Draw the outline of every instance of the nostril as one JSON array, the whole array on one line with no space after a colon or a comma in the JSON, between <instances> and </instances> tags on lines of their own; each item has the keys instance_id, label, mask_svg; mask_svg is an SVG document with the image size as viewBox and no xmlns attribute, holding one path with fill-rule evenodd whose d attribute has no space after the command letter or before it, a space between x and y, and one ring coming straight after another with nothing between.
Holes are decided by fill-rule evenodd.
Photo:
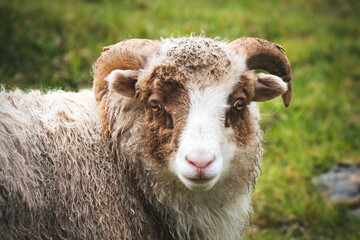
<instances>
[{"instance_id":1,"label":"nostril","mask_svg":"<svg viewBox=\"0 0 360 240\"><path fill-rule=\"evenodd\" d=\"M213 163L216 159L216 157L217 156L213 155L210 157L192 157L186 156L185 158L188 163L196 167L196 168L200 168L203 169L207 167Z\"/></svg>"}]
</instances>

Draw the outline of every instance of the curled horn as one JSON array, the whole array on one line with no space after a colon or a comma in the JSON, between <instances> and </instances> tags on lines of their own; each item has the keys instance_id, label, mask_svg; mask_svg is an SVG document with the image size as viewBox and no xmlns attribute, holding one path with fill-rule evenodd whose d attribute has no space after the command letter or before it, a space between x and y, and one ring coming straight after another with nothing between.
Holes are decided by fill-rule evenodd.
<instances>
[{"instance_id":1,"label":"curled horn","mask_svg":"<svg viewBox=\"0 0 360 240\"><path fill-rule=\"evenodd\" d=\"M288 90L282 95L283 101L286 107L290 104L291 99L292 95L292 71L290 63L284 53L286 51L281 46L262 39L242 37L232 42L227 45L230 49L236 50L236 52L244 55L246 60L247 67L251 70L256 69L262 69L267 71L271 74L275 75L281 78L288 86Z\"/></svg>"},{"instance_id":2,"label":"curled horn","mask_svg":"<svg viewBox=\"0 0 360 240\"><path fill-rule=\"evenodd\" d=\"M97 102L100 102L107 91L107 82L104 77L108 76L113 70L119 69L124 70L135 70L143 68L145 65L149 56L159 48L160 42L151 40L143 39L129 39L110 46L104 47L101 55L96 62L94 68L94 83L93 81L94 90Z\"/></svg>"}]
</instances>

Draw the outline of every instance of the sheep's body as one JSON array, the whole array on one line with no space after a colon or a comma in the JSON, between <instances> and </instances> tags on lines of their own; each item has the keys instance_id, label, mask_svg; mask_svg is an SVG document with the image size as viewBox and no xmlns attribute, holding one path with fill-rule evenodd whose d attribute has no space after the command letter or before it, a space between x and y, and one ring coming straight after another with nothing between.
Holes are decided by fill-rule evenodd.
<instances>
[{"instance_id":1,"label":"sheep's body","mask_svg":"<svg viewBox=\"0 0 360 240\"><path fill-rule=\"evenodd\" d=\"M139 131L143 126L134 124L144 117L131 100L120 97L124 104L114 106L113 111L118 113L117 129L123 136L108 142L103 134L101 123L96 111L95 99L92 92L87 90L76 93L69 93L60 91L41 94L38 90L27 93L18 90L7 93L3 91L0 94L0 210L0 239L35 238L78 238L89 239L94 238L103 239L122 238L137 239L146 236L150 239L157 239L163 236L170 237L170 231L176 232L179 237L186 238L190 233L198 238L231 239L239 234L251 209L248 196L235 191L234 183L216 188L207 193L187 191L185 187L180 191L173 192L173 185L180 185L176 182L163 182L156 185L147 169L137 158L144 154ZM118 140L123 153L112 153L111 141L116 144ZM150 204L146 205L138 196L146 194ZM136 177L136 174L146 175L150 178ZM169 225L162 230L161 224ZM135 152L139 152L138 156L131 156ZM123 155L116 160L114 156ZM145 191L139 193L136 188ZM138 134L131 135L132 130ZM219 198L224 192L228 193Z\"/></svg>"},{"instance_id":2,"label":"sheep's body","mask_svg":"<svg viewBox=\"0 0 360 240\"><path fill-rule=\"evenodd\" d=\"M84 90L78 93L68 93L59 91L42 94L38 91L24 93L18 90L11 92L0 91L0 239L34 238L77 239L233 239L241 237L244 232L251 209L250 195L258 176L262 153L258 106L250 100L274 98L288 89L280 78L272 75L256 75L247 69L245 59L228 49L224 43L202 38L187 38L178 40L165 40L161 49L151 57L146 68L138 72L131 70L120 71L115 69L138 69L144 66L145 57L138 54L132 41L104 49L115 54L116 61L105 54L97 62L94 81L94 91ZM266 51L278 51L278 45L266 45ZM138 46L147 47L150 42L146 40ZM286 64L287 58L277 57ZM135 90L134 76L137 82Z\"/></svg>"}]
</instances>

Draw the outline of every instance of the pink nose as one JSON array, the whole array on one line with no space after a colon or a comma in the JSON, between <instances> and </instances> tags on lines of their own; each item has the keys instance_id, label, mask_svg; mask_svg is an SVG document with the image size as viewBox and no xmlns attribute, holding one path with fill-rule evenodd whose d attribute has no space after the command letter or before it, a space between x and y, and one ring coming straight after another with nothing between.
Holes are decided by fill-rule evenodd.
<instances>
[{"instance_id":1,"label":"pink nose","mask_svg":"<svg viewBox=\"0 0 360 240\"><path fill-rule=\"evenodd\" d=\"M213 156L209 157L193 157L186 156L186 158L187 162L199 169L204 169L210 165L211 163L215 161L216 157L214 154Z\"/></svg>"}]
</instances>

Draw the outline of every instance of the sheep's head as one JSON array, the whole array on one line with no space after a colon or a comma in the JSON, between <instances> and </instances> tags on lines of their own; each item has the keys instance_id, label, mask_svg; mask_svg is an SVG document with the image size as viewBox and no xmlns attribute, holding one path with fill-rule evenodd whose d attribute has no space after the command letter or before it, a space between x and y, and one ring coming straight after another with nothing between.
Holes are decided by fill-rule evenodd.
<instances>
[{"instance_id":1,"label":"sheep's head","mask_svg":"<svg viewBox=\"0 0 360 240\"><path fill-rule=\"evenodd\" d=\"M108 47L96 64L94 87L99 103L105 91L137 99L143 103L145 114L146 136L147 150L153 161L164 165L190 189L199 190L208 190L220 179L225 177L231 171L233 162L242 157L240 152L251 145L256 133L257 119L252 102L267 101L282 94L286 107L291 101L291 66L280 46L261 39L249 38L241 38L228 44L207 38L192 38L166 39L160 42L156 41L133 39ZM271 74L253 73L252 69L263 69Z\"/></svg>"}]
</instances>

